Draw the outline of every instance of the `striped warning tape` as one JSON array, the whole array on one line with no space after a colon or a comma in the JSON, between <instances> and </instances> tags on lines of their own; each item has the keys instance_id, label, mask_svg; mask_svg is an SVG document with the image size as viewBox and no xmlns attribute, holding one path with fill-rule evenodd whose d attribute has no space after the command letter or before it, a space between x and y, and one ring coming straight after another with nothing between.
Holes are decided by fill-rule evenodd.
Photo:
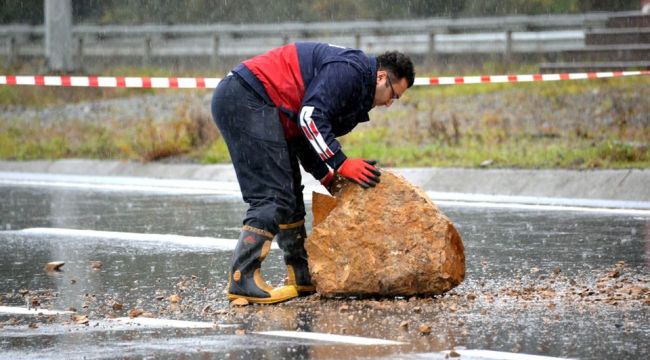
<instances>
[{"instance_id":1,"label":"striped warning tape","mask_svg":"<svg viewBox=\"0 0 650 360\"><path fill-rule=\"evenodd\" d=\"M88 76L18 76L6 75L0 77L0 85L54 86L71 87L134 88L182 88L186 89L199 88L215 88L222 78L209 78L199 77L195 78L181 77L110 77ZM495 75L451 77L419 77L415 79L414 85L421 86L490 83L504 83L571 80L594 79L631 76L650 75L650 70L634 71L597 72L575 73L538 74L516 75Z\"/></svg>"},{"instance_id":2,"label":"striped warning tape","mask_svg":"<svg viewBox=\"0 0 650 360\"><path fill-rule=\"evenodd\" d=\"M544 74L508 75L465 76L463 77L442 77L420 78L415 79L414 85L445 85L468 84L491 83L507 83L524 82L547 81L574 80L592 79L646 75L650 75L650 70L642 70L640 71L626 71L604 72L568 73Z\"/></svg>"},{"instance_id":3,"label":"striped warning tape","mask_svg":"<svg viewBox=\"0 0 650 360\"><path fill-rule=\"evenodd\" d=\"M168 78L158 77L108 77L86 76L0 76L0 85L21 85L44 86L83 87L129 88L215 88L221 79L219 78L184 78L172 77Z\"/></svg>"}]
</instances>

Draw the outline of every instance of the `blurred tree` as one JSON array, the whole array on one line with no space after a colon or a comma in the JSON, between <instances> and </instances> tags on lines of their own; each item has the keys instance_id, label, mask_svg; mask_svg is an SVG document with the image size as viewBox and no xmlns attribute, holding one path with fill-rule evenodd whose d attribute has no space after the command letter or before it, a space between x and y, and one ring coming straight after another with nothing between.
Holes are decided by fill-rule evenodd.
<instances>
[{"instance_id":1,"label":"blurred tree","mask_svg":"<svg viewBox=\"0 0 650 360\"><path fill-rule=\"evenodd\" d=\"M560 13L573 13L577 12L578 8L577 4L578 0L484 0L482 1L467 1L466 6L463 12L464 16L492 16L526 14L530 15L537 14Z\"/></svg>"},{"instance_id":2,"label":"blurred tree","mask_svg":"<svg viewBox=\"0 0 650 360\"><path fill-rule=\"evenodd\" d=\"M0 23L3 24L13 23L42 24L44 20L44 5L43 0L0 0Z\"/></svg>"},{"instance_id":3,"label":"blurred tree","mask_svg":"<svg viewBox=\"0 0 650 360\"><path fill-rule=\"evenodd\" d=\"M339 21L365 19L399 19L437 17L479 16L495 16L513 14L573 13L588 11L606 11L639 10L639 0L275 0L271 1L251 0L74 0L73 5L74 23L127 24L159 23L163 24L228 22L235 23L270 23L294 21ZM0 0L0 23L22 23L39 24L43 23L43 0Z\"/></svg>"},{"instance_id":4,"label":"blurred tree","mask_svg":"<svg viewBox=\"0 0 650 360\"><path fill-rule=\"evenodd\" d=\"M472 1L470 0L411 0L404 2L400 2L409 10L406 17L457 17L465 7L468 2Z\"/></svg>"},{"instance_id":5,"label":"blurred tree","mask_svg":"<svg viewBox=\"0 0 650 360\"><path fill-rule=\"evenodd\" d=\"M579 11L609 11L613 9L618 10L640 10L640 0L579 0Z\"/></svg>"}]
</instances>

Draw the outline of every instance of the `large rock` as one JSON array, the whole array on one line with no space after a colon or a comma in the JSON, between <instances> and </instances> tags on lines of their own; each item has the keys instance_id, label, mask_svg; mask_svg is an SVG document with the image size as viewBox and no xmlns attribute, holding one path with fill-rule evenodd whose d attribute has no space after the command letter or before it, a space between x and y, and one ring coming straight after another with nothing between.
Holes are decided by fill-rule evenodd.
<instances>
[{"instance_id":1,"label":"large rock","mask_svg":"<svg viewBox=\"0 0 650 360\"><path fill-rule=\"evenodd\" d=\"M389 171L383 171L380 184L373 189L365 190L347 181L340 182L335 199L325 195L313 193L314 228L305 245L309 258L309 268L318 292L324 296L345 295L367 295L400 296L440 294L449 290L463 281L465 272L464 246L461 237L451 222L426 195L422 190L408 183L404 178Z\"/></svg>"}]
</instances>

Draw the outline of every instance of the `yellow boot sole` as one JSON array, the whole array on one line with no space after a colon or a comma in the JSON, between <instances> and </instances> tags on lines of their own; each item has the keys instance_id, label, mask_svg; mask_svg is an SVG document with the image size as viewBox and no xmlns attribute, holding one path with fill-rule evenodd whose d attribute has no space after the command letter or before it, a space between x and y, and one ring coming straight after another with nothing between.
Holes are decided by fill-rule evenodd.
<instances>
[{"instance_id":1,"label":"yellow boot sole","mask_svg":"<svg viewBox=\"0 0 650 360\"><path fill-rule=\"evenodd\" d=\"M316 292L316 287L313 285L297 285L296 274L295 276L295 271L292 265L287 265L287 277L285 280L285 286L295 286L300 296L310 295Z\"/></svg>"},{"instance_id":2,"label":"yellow boot sole","mask_svg":"<svg viewBox=\"0 0 650 360\"><path fill-rule=\"evenodd\" d=\"M282 302L290 300L298 297L298 291L295 286L284 286L275 288L270 291L270 297L264 298L252 297L241 295L228 293L228 297L230 301L242 298L247 300L250 303L269 304L273 304Z\"/></svg>"}]
</instances>

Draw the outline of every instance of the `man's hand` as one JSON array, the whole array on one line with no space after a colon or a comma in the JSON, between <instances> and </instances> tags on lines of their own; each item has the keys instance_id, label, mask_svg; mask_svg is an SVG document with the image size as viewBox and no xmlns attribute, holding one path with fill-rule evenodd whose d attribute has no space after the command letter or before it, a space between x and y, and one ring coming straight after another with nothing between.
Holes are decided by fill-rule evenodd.
<instances>
[{"instance_id":1,"label":"man's hand","mask_svg":"<svg viewBox=\"0 0 650 360\"><path fill-rule=\"evenodd\" d=\"M380 182L380 176L381 174L377 168L375 167L376 161L372 160L358 159L346 159L338 169L338 173L344 177L356 183L366 189L370 187L373 187Z\"/></svg>"},{"instance_id":2,"label":"man's hand","mask_svg":"<svg viewBox=\"0 0 650 360\"><path fill-rule=\"evenodd\" d=\"M330 170L326 176L321 179L320 178L320 182L326 189L331 195L332 191L332 186L334 182L334 173L330 168Z\"/></svg>"}]
</instances>

